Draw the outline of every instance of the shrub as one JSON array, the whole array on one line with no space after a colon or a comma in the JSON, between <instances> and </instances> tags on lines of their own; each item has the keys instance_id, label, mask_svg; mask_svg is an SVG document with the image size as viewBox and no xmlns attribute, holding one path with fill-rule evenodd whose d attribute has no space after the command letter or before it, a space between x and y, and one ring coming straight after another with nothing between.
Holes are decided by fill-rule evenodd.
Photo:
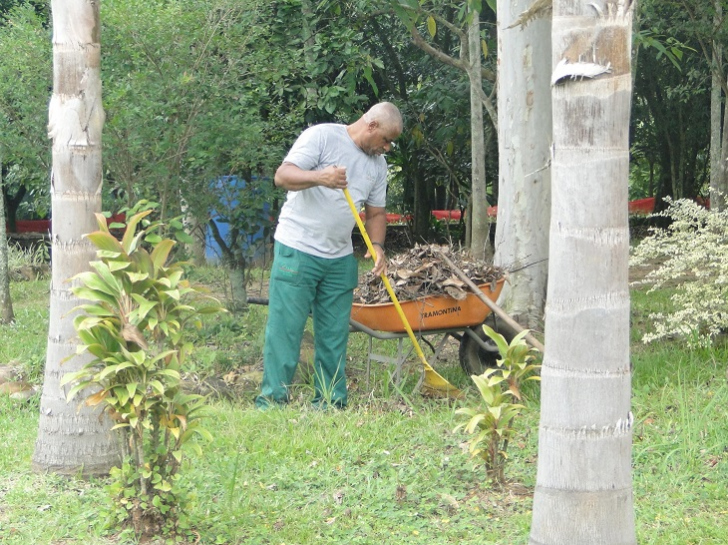
<instances>
[{"instance_id":1,"label":"shrub","mask_svg":"<svg viewBox=\"0 0 728 545\"><path fill-rule=\"evenodd\" d=\"M67 396L69 400L82 392L86 395L85 403L91 407L102 403L122 435L123 465L112 470L113 483L109 486L116 508L116 518L125 524L131 524L138 535L156 535L167 532L176 532L185 527L184 512L190 495L178 484L184 445L200 446L190 441L194 435L210 440L209 434L201 425L205 406L203 397L184 392L181 387L180 368L193 348L184 335L189 325L199 323L199 315L222 310L216 300L206 295L183 279L184 271L181 263L167 263L174 242L168 238L151 242L151 253L144 247L145 229L136 232L137 225L151 211L147 210L130 218L121 242L112 235L103 216L97 214L100 230L86 236L97 248L99 260L91 263L94 270L77 275L82 286L74 288L74 294L89 302L80 306L74 324L81 342L78 353L91 353L93 359L79 371L65 375L62 384L74 383Z\"/></svg>"},{"instance_id":2,"label":"shrub","mask_svg":"<svg viewBox=\"0 0 728 545\"><path fill-rule=\"evenodd\" d=\"M650 234L634 248L630 265L642 265L650 262L654 267L645 277L643 281L651 286L648 294L667 286L675 289L671 297L675 310L671 313L653 313L649 315L655 329L642 337L645 343L661 339L678 337L685 338L691 345L709 346L718 334L728 329L728 211L710 211L690 200L682 199L674 201L667 199L668 209L654 216L666 218L670 221L667 227L655 227L650 229Z\"/></svg>"}]
</instances>

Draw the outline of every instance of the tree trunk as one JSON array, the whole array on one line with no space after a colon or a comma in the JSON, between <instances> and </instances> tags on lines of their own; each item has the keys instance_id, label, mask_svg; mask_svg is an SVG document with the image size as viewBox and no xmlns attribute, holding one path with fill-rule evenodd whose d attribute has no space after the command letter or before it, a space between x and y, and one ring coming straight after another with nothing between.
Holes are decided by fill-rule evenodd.
<instances>
[{"instance_id":1,"label":"tree trunk","mask_svg":"<svg viewBox=\"0 0 728 545\"><path fill-rule=\"evenodd\" d=\"M471 182L472 216L472 236L470 250L474 258L490 260L493 254L489 233L490 229L490 222L487 212L488 206L485 161L485 142L483 120L481 53L481 43L479 19L479 11L472 10L473 18L468 27L468 50L469 54L468 73L470 84L472 166Z\"/></svg>"},{"instance_id":2,"label":"tree trunk","mask_svg":"<svg viewBox=\"0 0 728 545\"><path fill-rule=\"evenodd\" d=\"M230 283L230 300L227 306L229 310L237 311L246 308L248 303L247 296L247 291L248 263L243 249L244 239L237 228L231 229L228 241L222 236L215 220L210 219L208 223L213 238L220 249L223 264L228 272L228 276Z\"/></svg>"},{"instance_id":3,"label":"tree trunk","mask_svg":"<svg viewBox=\"0 0 728 545\"><path fill-rule=\"evenodd\" d=\"M304 56L308 70L314 70L316 59L314 28L311 26L315 24L315 12L310 0L301 0L301 12L302 36ZM307 110L312 110L316 108L318 99L318 92L316 86L310 84L306 86L306 103L305 105Z\"/></svg>"},{"instance_id":4,"label":"tree trunk","mask_svg":"<svg viewBox=\"0 0 728 545\"><path fill-rule=\"evenodd\" d=\"M228 276L230 284L231 294L231 301L228 310L235 311L241 310L247 307L248 299L247 300L246 277L246 271L237 267L232 267L228 266Z\"/></svg>"},{"instance_id":5,"label":"tree trunk","mask_svg":"<svg viewBox=\"0 0 728 545\"><path fill-rule=\"evenodd\" d=\"M17 192L11 195L8 191L6 187L2 188L5 205L7 209L6 212L7 232L13 233L17 231L17 222L16 218L18 209L27 192L27 188L24 186L20 186L17 191Z\"/></svg>"},{"instance_id":6,"label":"tree trunk","mask_svg":"<svg viewBox=\"0 0 728 545\"><path fill-rule=\"evenodd\" d=\"M88 0L52 0L53 30L54 85L49 110L49 136L52 140L53 173L51 179L52 221L52 275L50 293L50 320L44 381L40 407L39 429L33 460L34 470L69 474L98 475L105 474L119 461L109 419L83 405L67 403L64 390L59 383L64 374L77 370L90 359L83 357L69 357L76 353L77 340L73 326L74 308L82 302L71 293L73 284L67 280L89 268L89 264L96 256L94 247L84 239L83 235L97 229L94 213L101 211L101 185L102 181L101 138L104 116L101 99L100 62L100 28L99 3Z\"/></svg>"},{"instance_id":7,"label":"tree trunk","mask_svg":"<svg viewBox=\"0 0 728 545\"><path fill-rule=\"evenodd\" d=\"M414 183L413 219L412 221L413 237L415 242L420 243L428 241L431 229L431 217L433 184L427 182L422 174L417 156L413 155L414 170L415 174L413 179Z\"/></svg>"},{"instance_id":8,"label":"tree trunk","mask_svg":"<svg viewBox=\"0 0 728 545\"><path fill-rule=\"evenodd\" d=\"M548 267L548 232L551 192L550 151L552 126L550 79L551 54L550 45L551 23L550 18L536 20L524 27L517 26L509 28L519 16L531 6L533 0L500 0L497 7L498 19L499 70L498 83L499 170L498 219L496 227L494 263L512 272L501 294L500 305L519 323L530 329L542 330Z\"/></svg>"},{"instance_id":9,"label":"tree trunk","mask_svg":"<svg viewBox=\"0 0 728 545\"><path fill-rule=\"evenodd\" d=\"M0 323L5 324L14 322L14 314L10 290L10 283L8 265L8 247L4 197L2 189L3 184L2 167L2 157L0 154Z\"/></svg>"},{"instance_id":10,"label":"tree trunk","mask_svg":"<svg viewBox=\"0 0 728 545\"><path fill-rule=\"evenodd\" d=\"M630 315L628 277L629 238L627 205L628 201L631 21L631 4L628 0L588 3L575 0L554 0L552 36L552 96L553 118L552 189L548 298L546 307L545 354L543 362L538 466L530 539L530 545L583 544L595 545L636 544L631 471L632 415L630 409Z\"/></svg>"},{"instance_id":11,"label":"tree trunk","mask_svg":"<svg viewBox=\"0 0 728 545\"><path fill-rule=\"evenodd\" d=\"M206 231L207 223L199 220L184 198L180 195L181 210L183 215L185 233L189 235L192 239L192 243L186 243L185 248L186 254L195 266L202 267L206 265Z\"/></svg>"},{"instance_id":12,"label":"tree trunk","mask_svg":"<svg viewBox=\"0 0 728 545\"><path fill-rule=\"evenodd\" d=\"M722 134L720 150L720 157L717 184L717 189L718 201L714 206L711 193L711 210L715 210L719 211L724 210L728 199L728 115L723 114L723 119ZM712 175L711 177L711 188L712 186Z\"/></svg>"},{"instance_id":13,"label":"tree trunk","mask_svg":"<svg viewBox=\"0 0 728 545\"><path fill-rule=\"evenodd\" d=\"M710 197L712 209L717 211L723 209L723 196L720 191L722 179L721 167L722 155L722 140L721 136L722 122L722 106L721 102L722 96L722 79L717 68L713 66L712 75L711 95L710 168ZM716 65L722 62L722 46L716 37L713 41L713 61ZM716 1L716 8L720 11L720 1ZM719 11L716 15L716 20L720 16Z\"/></svg>"},{"instance_id":14,"label":"tree trunk","mask_svg":"<svg viewBox=\"0 0 728 545\"><path fill-rule=\"evenodd\" d=\"M721 68L723 60L723 48L719 39L715 37L712 43L712 64L711 109L710 170L710 189L709 193L711 206L711 210L720 211L725 208L728 188L728 179L726 175L726 158L728 158L728 152L726 145L725 127L728 123L722 119L723 114L722 109L723 70ZM714 18L714 28L721 28L723 16L721 0L715 0L714 5L716 12Z\"/></svg>"}]
</instances>

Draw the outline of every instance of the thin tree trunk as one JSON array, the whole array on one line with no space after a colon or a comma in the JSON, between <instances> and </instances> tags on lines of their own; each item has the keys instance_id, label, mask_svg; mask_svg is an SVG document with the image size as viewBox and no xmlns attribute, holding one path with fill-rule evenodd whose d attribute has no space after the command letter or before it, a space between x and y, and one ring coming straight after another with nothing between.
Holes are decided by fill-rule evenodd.
<instances>
[{"instance_id":1,"label":"thin tree trunk","mask_svg":"<svg viewBox=\"0 0 728 545\"><path fill-rule=\"evenodd\" d=\"M202 222L196 217L184 198L180 196L181 209L184 219L184 224L185 232L192 238L193 242L185 244L186 253L195 265L201 267L206 265L206 230L207 224Z\"/></svg>"},{"instance_id":2,"label":"thin tree trunk","mask_svg":"<svg viewBox=\"0 0 728 545\"><path fill-rule=\"evenodd\" d=\"M551 186L550 153L552 127L550 78L551 54L551 19L547 17L530 22L526 27L512 26L519 16L532 5L532 0L500 0L498 4L498 55L499 63L498 90L499 164L498 219L496 227L494 263L512 271L500 297L500 305L519 323L530 329L542 330L548 267L548 227L550 215Z\"/></svg>"},{"instance_id":3,"label":"thin tree trunk","mask_svg":"<svg viewBox=\"0 0 728 545\"><path fill-rule=\"evenodd\" d=\"M315 12L310 0L301 0L301 15L303 49L305 61L309 70L313 70L316 62L315 42L314 29L312 25L315 25ZM309 110L315 108L317 104L318 93L317 89L313 84L306 86L306 106Z\"/></svg>"},{"instance_id":4,"label":"thin tree trunk","mask_svg":"<svg viewBox=\"0 0 728 545\"><path fill-rule=\"evenodd\" d=\"M79 273L89 269L89 263L96 256L94 247L84 239L83 235L97 229L94 213L101 211L101 185L102 181L101 138L104 116L101 99L99 3L88 0L52 0L53 22L54 87L49 109L49 136L52 140L53 170L51 180L52 222L52 275L50 293L50 317L44 382L41 400L38 436L33 457L33 468L38 471L52 471L63 474L102 475L118 462L118 454L109 419L77 402L67 403L65 393L59 382L65 373L76 371L90 359L83 357L70 357L76 353L77 340L73 326L74 308L82 302L70 291L75 284L67 281Z\"/></svg>"},{"instance_id":5,"label":"thin tree trunk","mask_svg":"<svg viewBox=\"0 0 728 545\"><path fill-rule=\"evenodd\" d=\"M722 63L723 55L723 48L716 36L713 40L713 57L712 61L715 65L712 70L711 100L710 177L710 193L711 209L718 211L722 210L726 196L722 192L723 178L722 161L723 157L722 146L722 84L721 71L716 68ZM720 0L715 0L716 12L714 22L716 26L720 24L722 10Z\"/></svg>"},{"instance_id":6,"label":"thin tree trunk","mask_svg":"<svg viewBox=\"0 0 728 545\"><path fill-rule=\"evenodd\" d=\"M482 82L481 59L481 43L479 19L479 12L472 10L473 19L468 28L468 51L469 55L468 72L470 83L472 171L471 179L472 189L472 214L471 218L472 226L472 236L470 249L474 258L491 260L493 251L490 241L490 221L487 214L488 206L485 161L485 142L483 120Z\"/></svg>"},{"instance_id":7,"label":"thin tree trunk","mask_svg":"<svg viewBox=\"0 0 728 545\"><path fill-rule=\"evenodd\" d=\"M552 183L549 272L539 434L539 452L530 545L585 544L593 545L636 544L631 471L632 415L630 409L631 387L629 341L630 312L628 278L629 237L627 205L628 201L631 21L631 2L625 0L589 3L573 0L554 0L552 38L553 58L552 94L553 120Z\"/></svg>"},{"instance_id":8,"label":"thin tree trunk","mask_svg":"<svg viewBox=\"0 0 728 545\"><path fill-rule=\"evenodd\" d=\"M10 282L8 264L8 245L6 224L4 194L2 190L3 183L2 168L2 156L0 153L0 323L5 324L14 322L14 314L10 290Z\"/></svg>"},{"instance_id":9,"label":"thin tree trunk","mask_svg":"<svg viewBox=\"0 0 728 545\"><path fill-rule=\"evenodd\" d=\"M414 195L412 212L413 216L412 223L412 233L414 241L418 243L424 242L429 239L431 228L431 214L434 191L433 184L428 182L423 174L418 155L412 153L410 164L412 168L410 169Z\"/></svg>"},{"instance_id":10,"label":"thin tree trunk","mask_svg":"<svg viewBox=\"0 0 728 545\"><path fill-rule=\"evenodd\" d=\"M728 115L723 114L723 122L721 144L721 153L719 165L719 176L717 182L717 192L720 196L717 204L714 207L711 194L711 210L715 209L719 211L724 209L728 200ZM711 185L712 187L712 178Z\"/></svg>"}]
</instances>

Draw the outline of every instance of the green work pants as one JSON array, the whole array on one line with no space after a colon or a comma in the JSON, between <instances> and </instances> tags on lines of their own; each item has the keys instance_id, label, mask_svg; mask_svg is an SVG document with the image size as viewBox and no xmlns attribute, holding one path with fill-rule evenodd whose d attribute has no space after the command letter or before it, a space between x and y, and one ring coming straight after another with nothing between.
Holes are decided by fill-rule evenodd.
<instances>
[{"instance_id":1,"label":"green work pants","mask_svg":"<svg viewBox=\"0 0 728 545\"><path fill-rule=\"evenodd\" d=\"M268 318L265 331L264 358L264 372L260 395L256 399L256 406L263 409L273 402L284 403L288 401L288 389L293 380L299 360L301 342L307 318L312 313L314 333L314 405L324 406L330 403L343 408L347 402L345 366L353 292L358 280L357 261L353 255L331 259L313 256L276 242L269 286Z\"/></svg>"}]
</instances>

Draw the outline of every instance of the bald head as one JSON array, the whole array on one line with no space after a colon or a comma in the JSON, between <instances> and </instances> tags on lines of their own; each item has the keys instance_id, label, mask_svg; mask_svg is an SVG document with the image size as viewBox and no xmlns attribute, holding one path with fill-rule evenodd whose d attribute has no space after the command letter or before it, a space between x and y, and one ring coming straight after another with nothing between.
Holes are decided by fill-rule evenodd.
<instances>
[{"instance_id":1,"label":"bald head","mask_svg":"<svg viewBox=\"0 0 728 545\"><path fill-rule=\"evenodd\" d=\"M364 120L368 123L373 121L382 127L386 127L397 132L397 134L401 133L403 129L403 122L401 114L398 108L392 102L381 102L371 107L364 115Z\"/></svg>"}]
</instances>

